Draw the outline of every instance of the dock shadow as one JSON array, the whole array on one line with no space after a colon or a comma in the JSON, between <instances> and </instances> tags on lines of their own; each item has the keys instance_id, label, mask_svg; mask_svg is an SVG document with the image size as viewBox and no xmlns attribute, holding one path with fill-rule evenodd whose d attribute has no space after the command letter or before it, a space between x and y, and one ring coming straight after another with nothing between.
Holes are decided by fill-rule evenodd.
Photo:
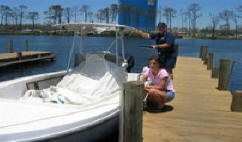
<instances>
[{"instance_id":1,"label":"dock shadow","mask_svg":"<svg viewBox=\"0 0 242 142\"><path fill-rule=\"evenodd\" d=\"M144 110L145 111L152 113L161 113L168 112L173 110L173 106L169 105L163 105L165 106L161 109L157 109L149 108L149 107Z\"/></svg>"}]
</instances>

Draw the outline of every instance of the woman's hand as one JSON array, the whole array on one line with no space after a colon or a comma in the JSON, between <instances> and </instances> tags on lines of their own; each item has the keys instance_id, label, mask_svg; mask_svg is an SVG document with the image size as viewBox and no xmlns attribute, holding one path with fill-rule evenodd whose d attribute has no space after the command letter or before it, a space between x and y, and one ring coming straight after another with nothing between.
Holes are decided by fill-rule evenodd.
<instances>
[{"instance_id":1,"label":"woman's hand","mask_svg":"<svg viewBox=\"0 0 242 142\"><path fill-rule=\"evenodd\" d=\"M145 90L154 89L154 86L147 85L145 88Z\"/></svg>"}]
</instances>

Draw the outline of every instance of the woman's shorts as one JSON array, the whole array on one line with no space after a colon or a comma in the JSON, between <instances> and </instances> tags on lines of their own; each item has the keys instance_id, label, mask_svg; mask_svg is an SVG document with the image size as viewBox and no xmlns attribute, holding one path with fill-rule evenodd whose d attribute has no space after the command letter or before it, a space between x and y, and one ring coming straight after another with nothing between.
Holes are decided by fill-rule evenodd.
<instances>
[{"instance_id":1,"label":"woman's shorts","mask_svg":"<svg viewBox=\"0 0 242 142\"><path fill-rule=\"evenodd\" d=\"M175 93L171 91L167 91L166 94L167 92L167 102L169 102L173 100L175 96Z\"/></svg>"}]
</instances>

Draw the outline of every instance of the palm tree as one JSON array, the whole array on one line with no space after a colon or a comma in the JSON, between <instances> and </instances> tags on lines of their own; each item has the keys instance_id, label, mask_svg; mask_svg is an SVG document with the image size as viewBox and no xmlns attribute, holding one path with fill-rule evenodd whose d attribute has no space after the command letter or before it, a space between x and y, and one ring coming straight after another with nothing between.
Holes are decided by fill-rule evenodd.
<instances>
[{"instance_id":1,"label":"palm tree","mask_svg":"<svg viewBox=\"0 0 242 142\"><path fill-rule=\"evenodd\" d=\"M108 7L107 7L103 9L105 14L106 23L109 23L109 11L110 11Z\"/></svg>"},{"instance_id":2,"label":"palm tree","mask_svg":"<svg viewBox=\"0 0 242 142\"><path fill-rule=\"evenodd\" d=\"M210 13L209 15L211 19L212 25L212 38L215 38L215 31L220 19L219 16L213 15L215 14Z\"/></svg>"},{"instance_id":3,"label":"palm tree","mask_svg":"<svg viewBox=\"0 0 242 142\"><path fill-rule=\"evenodd\" d=\"M6 6L4 11L5 21L5 25L8 25L8 19L10 15L11 17L11 13L12 9L8 6Z\"/></svg>"},{"instance_id":4,"label":"palm tree","mask_svg":"<svg viewBox=\"0 0 242 142\"><path fill-rule=\"evenodd\" d=\"M24 16L24 12L25 14L24 9L25 9L29 8L25 5L19 5L20 11L20 29L22 29L22 20Z\"/></svg>"},{"instance_id":5,"label":"palm tree","mask_svg":"<svg viewBox=\"0 0 242 142\"><path fill-rule=\"evenodd\" d=\"M191 3L193 4L189 5L188 10L190 11L191 17L192 32L193 36L195 36L196 28L196 22L198 18L202 16L202 14L197 12L201 11L199 10L201 9L199 4L195 3Z\"/></svg>"},{"instance_id":6,"label":"palm tree","mask_svg":"<svg viewBox=\"0 0 242 142\"><path fill-rule=\"evenodd\" d=\"M191 14L189 10L183 14L185 14L185 19L188 23L188 30L190 36L191 30Z\"/></svg>"},{"instance_id":7,"label":"palm tree","mask_svg":"<svg viewBox=\"0 0 242 142\"><path fill-rule=\"evenodd\" d=\"M70 20L73 15L72 12L71 8L68 7L64 9L64 14L66 18L68 24L69 22L70 24Z\"/></svg>"},{"instance_id":8,"label":"palm tree","mask_svg":"<svg viewBox=\"0 0 242 142\"><path fill-rule=\"evenodd\" d=\"M101 23L101 18L102 20L101 15L102 12L101 11L103 10L99 9L96 14L95 17L96 15L97 21L97 22Z\"/></svg>"},{"instance_id":9,"label":"palm tree","mask_svg":"<svg viewBox=\"0 0 242 142\"><path fill-rule=\"evenodd\" d=\"M225 10L219 13L220 18L226 22L226 26L225 24L226 29L226 33L228 34L230 29L230 18L231 20L233 16L233 12L229 10Z\"/></svg>"},{"instance_id":10,"label":"palm tree","mask_svg":"<svg viewBox=\"0 0 242 142\"><path fill-rule=\"evenodd\" d=\"M14 7L12 13L12 17L16 26L18 25L18 21L19 15L18 15L20 10L18 8Z\"/></svg>"},{"instance_id":11,"label":"palm tree","mask_svg":"<svg viewBox=\"0 0 242 142\"><path fill-rule=\"evenodd\" d=\"M235 26L235 31L236 39L238 39L238 31L239 27L238 23L240 16L233 12L232 21L234 22Z\"/></svg>"},{"instance_id":12,"label":"palm tree","mask_svg":"<svg viewBox=\"0 0 242 142\"><path fill-rule=\"evenodd\" d=\"M36 21L39 17L39 13L37 12L29 12L28 14L28 18L32 20L32 32L34 29L35 19Z\"/></svg>"},{"instance_id":13,"label":"palm tree","mask_svg":"<svg viewBox=\"0 0 242 142\"><path fill-rule=\"evenodd\" d=\"M53 6L49 7L49 18L52 19L53 19L53 22L55 25L57 20L59 25L60 24L62 23L63 9L61 6L62 5L51 5Z\"/></svg>"},{"instance_id":14,"label":"palm tree","mask_svg":"<svg viewBox=\"0 0 242 142\"><path fill-rule=\"evenodd\" d=\"M77 18L79 11L81 11L79 7L78 6L74 6L72 9L72 10L74 14L74 22L76 23L77 22Z\"/></svg>"},{"instance_id":15,"label":"palm tree","mask_svg":"<svg viewBox=\"0 0 242 142\"><path fill-rule=\"evenodd\" d=\"M111 19L113 24L116 20L116 19L118 12L118 5L116 4L112 4L110 9Z\"/></svg>"},{"instance_id":16,"label":"palm tree","mask_svg":"<svg viewBox=\"0 0 242 142\"><path fill-rule=\"evenodd\" d=\"M81 7L81 11L84 13L85 21L86 23L87 21L88 12L90 8L88 5L84 5Z\"/></svg>"},{"instance_id":17,"label":"palm tree","mask_svg":"<svg viewBox=\"0 0 242 142\"><path fill-rule=\"evenodd\" d=\"M93 12L91 11L88 12L89 22L92 23L93 23Z\"/></svg>"},{"instance_id":18,"label":"palm tree","mask_svg":"<svg viewBox=\"0 0 242 142\"><path fill-rule=\"evenodd\" d=\"M166 16L167 22L168 25L169 23L169 28L171 33L172 31L172 17L173 19L176 15L176 10L172 8L168 7L169 8L165 8L164 11L164 16Z\"/></svg>"}]
</instances>

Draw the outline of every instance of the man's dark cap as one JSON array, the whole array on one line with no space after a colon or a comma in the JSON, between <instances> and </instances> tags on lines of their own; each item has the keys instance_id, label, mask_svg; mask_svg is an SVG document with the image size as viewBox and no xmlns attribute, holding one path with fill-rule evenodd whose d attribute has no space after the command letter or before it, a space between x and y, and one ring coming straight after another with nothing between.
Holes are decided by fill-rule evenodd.
<instances>
[{"instance_id":1,"label":"man's dark cap","mask_svg":"<svg viewBox=\"0 0 242 142\"><path fill-rule=\"evenodd\" d=\"M162 22L158 23L158 28L166 28L168 26L164 23L160 23Z\"/></svg>"}]
</instances>

